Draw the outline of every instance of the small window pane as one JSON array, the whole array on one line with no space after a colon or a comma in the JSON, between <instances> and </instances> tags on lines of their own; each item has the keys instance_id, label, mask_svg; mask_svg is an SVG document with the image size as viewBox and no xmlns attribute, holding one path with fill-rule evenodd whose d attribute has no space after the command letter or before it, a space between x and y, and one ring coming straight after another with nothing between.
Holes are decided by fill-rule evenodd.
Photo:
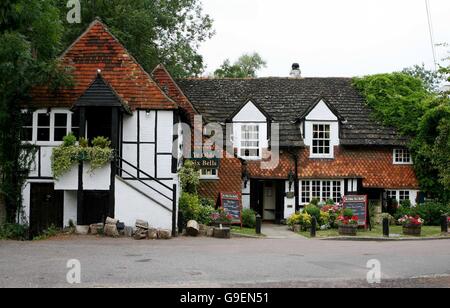
<instances>
[{"instance_id":1,"label":"small window pane","mask_svg":"<svg viewBox=\"0 0 450 308\"><path fill-rule=\"evenodd\" d=\"M50 128L38 128L38 133L37 140L40 141L50 141Z\"/></svg>"},{"instance_id":2,"label":"small window pane","mask_svg":"<svg viewBox=\"0 0 450 308\"><path fill-rule=\"evenodd\" d=\"M54 141L63 141L64 138L67 134L67 129L65 128L55 128L54 133Z\"/></svg>"},{"instance_id":3,"label":"small window pane","mask_svg":"<svg viewBox=\"0 0 450 308\"><path fill-rule=\"evenodd\" d=\"M55 114L55 127L67 127L67 114Z\"/></svg>"},{"instance_id":4,"label":"small window pane","mask_svg":"<svg viewBox=\"0 0 450 308\"><path fill-rule=\"evenodd\" d=\"M38 116L38 126L50 126L50 115L48 115L45 113L39 113Z\"/></svg>"}]
</instances>

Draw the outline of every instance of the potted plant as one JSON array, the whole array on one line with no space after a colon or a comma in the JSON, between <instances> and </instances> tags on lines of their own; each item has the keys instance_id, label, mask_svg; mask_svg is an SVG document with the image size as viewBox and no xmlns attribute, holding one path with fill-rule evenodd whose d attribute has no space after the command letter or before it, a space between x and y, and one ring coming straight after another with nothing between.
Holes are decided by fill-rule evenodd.
<instances>
[{"instance_id":1,"label":"potted plant","mask_svg":"<svg viewBox=\"0 0 450 308\"><path fill-rule=\"evenodd\" d=\"M337 219L339 235L350 236L355 236L357 235L358 223L358 217L353 215L353 211L350 209L345 209L342 214Z\"/></svg>"},{"instance_id":2,"label":"potted plant","mask_svg":"<svg viewBox=\"0 0 450 308\"><path fill-rule=\"evenodd\" d=\"M211 217L212 225L216 227L219 227L220 225L225 226L230 226L232 221L232 216L227 211L222 208L219 208L218 210L211 214Z\"/></svg>"},{"instance_id":3,"label":"potted plant","mask_svg":"<svg viewBox=\"0 0 450 308\"><path fill-rule=\"evenodd\" d=\"M405 235L416 236L420 236L421 234L421 228L424 222L424 220L419 216L418 215L414 217L412 216L406 215L404 216L398 220L399 222L403 227L403 234Z\"/></svg>"}]
</instances>

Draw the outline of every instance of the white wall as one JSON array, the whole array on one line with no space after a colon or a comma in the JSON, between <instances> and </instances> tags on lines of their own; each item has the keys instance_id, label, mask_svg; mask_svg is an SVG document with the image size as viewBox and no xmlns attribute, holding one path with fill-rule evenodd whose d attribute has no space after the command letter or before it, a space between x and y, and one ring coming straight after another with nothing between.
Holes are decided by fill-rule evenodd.
<instances>
[{"instance_id":1,"label":"white wall","mask_svg":"<svg viewBox=\"0 0 450 308\"><path fill-rule=\"evenodd\" d=\"M249 121L258 122L262 122L266 121L266 118L264 114L250 101L239 111L239 113L232 119L234 123L235 122L245 122Z\"/></svg>"},{"instance_id":2,"label":"white wall","mask_svg":"<svg viewBox=\"0 0 450 308\"><path fill-rule=\"evenodd\" d=\"M295 197L291 199L285 197L284 202L285 203L284 218L286 219L290 216L295 213ZM289 181L286 181L285 186L285 191L288 192L289 192ZM294 185L292 185L291 190L292 193L294 190Z\"/></svg>"},{"instance_id":3,"label":"white wall","mask_svg":"<svg viewBox=\"0 0 450 308\"><path fill-rule=\"evenodd\" d=\"M148 221L152 227L158 228L162 228L170 230L172 229L172 213L162 207L125 183L121 180L116 180L116 189L115 193L116 203L115 214L116 218L123 222L128 226L134 226L137 219Z\"/></svg>"},{"instance_id":4,"label":"white wall","mask_svg":"<svg viewBox=\"0 0 450 308\"><path fill-rule=\"evenodd\" d=\"M64 214L63 223L64 227L68 227L69 225L69 221L72 220L76 225L77 221L77 191L65 191L64 194Z\"/></svg>"},{"instance_id":5,"label":"white wall","mask_svg":"<svg viewBox=\"0 0 450 308\"><path fill-rule=\"evenodd\" d=\"M244 187L244 183L242 183L242 204L243 208L248 209L252 208L251 207L250 200L250 191L251 183L250 179L247 184L247 187Z\"/></svg>"},{"instance_id":6,"label":"white wall","mask_svg":"<svg viewBox=\"0 0 450 308\"><path fill-rule=\"evenodd\" d=\"M111 168L110 163L101 168L93 170L94 171L90 172L90 164L85 162L83 170L83 190L110 190L110 182ZM78 165L75 164L71 170L63 175L55 181L55 190L78 190Z\"/></svg>"}]
</instances>

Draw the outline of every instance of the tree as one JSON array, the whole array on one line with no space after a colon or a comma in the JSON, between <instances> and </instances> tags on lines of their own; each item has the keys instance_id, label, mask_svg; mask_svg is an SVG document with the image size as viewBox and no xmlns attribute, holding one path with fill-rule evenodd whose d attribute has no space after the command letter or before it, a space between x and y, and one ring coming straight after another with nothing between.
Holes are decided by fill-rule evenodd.
<instances>
[{"instance_id":1,"label":"tree","mask_svg":"<svg viewBox=\"0 0 450 308\"><path fill-rule=\"evenodd\" d=\"M362 77L353 79L355 85L366 99L368 105L373 109L378 120L385 124L396 128L402 134L410 138L409 147L413 155L414 167L422 190L432 196L440 198L444 201L450 201L450 143L450 98L447 93L440 93L430 90L429 86L420 78L403 73L393 73Z\"/></svg>"},{"instance_id":2,"label":"tree","mask_svg":"<svg viewBox=\"0 0 450 308\"><path fill-rule=\"evenodd\" d=\"M265 67L266 67L266 63L258 53L251 54L245 54L240 57L235 63L231 64L229 59L226 59L219 69L214 72L214 76L218 78L253 78L257 77L257 71Z\"/></svg>"},{"instance_id":3,"label":"tree","mask_svg":"<svg viewBox=\"0 0 450 308\"><path fill-rule=\"evenodd\" d=\"M198 52L199 44L215 35L212 26L212 20L208 15L204 14L199 0L115 0L83 0L81 6L81 24L68 24L66 20L67 9L65 1L58 1L61 12L61 17L65 30L62 44L67 47L81 34L96 17L100 17L102 21L106 23L111 31L126 47L144 68L150 73L158 64L163 63L173 76L179 78L199 75L204 71L203 57Z\"/></svg>"},{"instance_id":4,"label":"tree","mask_svg":"<svg viewBox=\"0 0 450 308\"><path fill-rule=\"evenodd\" d=\"M0 167L1 173L0 190L5 202L8 222L14 223L20 210L22 202L22 187L27 177L29 169L33 159L35 148L31 145L23 144L20 137L22 118L21 104L29 100L29 92L33 86L41 84L50 84L52 88L68 81L65 75L60 69L54 59L59 49L62 32L62 28L58 20L59 12L52 0L31 1L25 0L4 1L0 7Z\"/></svg>"},{"instance_id":5,"label":"tree","mask_svg":"<svg viewBox=\"0 0 450 308\"><path fill-rule=\"evenodd\" d=\"M426 69L424 64L420 65L414 65L413 67L405 68L402 72L416 78L421 79L427 89L432 92L437 92L439 89L443 81L445 80L444 75L441 71L434 71Z\"/></svg>"}]
</instances>

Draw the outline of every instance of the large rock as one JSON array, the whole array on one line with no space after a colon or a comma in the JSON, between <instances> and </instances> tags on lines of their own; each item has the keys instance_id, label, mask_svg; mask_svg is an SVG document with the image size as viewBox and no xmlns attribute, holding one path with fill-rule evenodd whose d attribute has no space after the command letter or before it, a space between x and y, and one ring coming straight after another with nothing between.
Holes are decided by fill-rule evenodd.
<instances>
[{"instance_id":1,"label":"large rock","mask_svg":"<svg viewBox=\"0 0 450 308\"><path fill-rule=\"evenodd\" d=\"M105 226L101 223L97 223L99 224L94 224L90 225L89 230L90 228L90 234L95 235L99 234L102 230L104 227Z\"/></svg>"},{"instance_id":2,"label":"large rock","mask_svg":"<svg viewBox=\"0 0 450 308\"><path fill-rule=\"evenodd\" d=\"M76 233L76 234L81 235L87 235L89 232L90 226L85 226L77 225L75 229Z\"/></svg>"},{"instance_id":3,"label":"large rock","mask_svg":"<svg viewBox=\"0 0 450 308\"><path fill-rule=\"evenodd\" d=\"M170 239L171 237L171 232L170 230L160 229L158 231L158 239Z\"/></svg>"},{"instance_id":4,"label":"large rock","mask_svg":"<svg viewBox=\"0 0 450 308\"><path fill-rule=\"evenodd\" d=\"M187 223L186 231L189 236L194 236L194 237L198 236L200 229L199 225L196 220L192 220Z\"/></svg>"},{"instance_id":5,"label":"large rock","mask_svg":"<svg viewBox=\"0 0 450 308\"><path fill-rule=\"evenodd\" d=\"M129 226L125 227L124 231L124 235L127 237L133 237L134 233L134 228L132 227L127 227Z\"/></svg>"},{"instance_id":6,"label":"large rock","mask_svg":"<svg viewBox=\"0 0 450 308\"><path fill-rule=\"evenodd\" d=\"M147 238L147 231L145 230L137 230L134 236L135 241L136 240L142 240Z\"/></svg>"},{"instance_id":7,"label":"large rock","mask_svg":"<svg viewBox=\"0 0 450 308\"><path fill-rule=\"evenodd\" d=\"M158 230L153 228L150 228L147 232L147 238L150 240L154 240L158 239Z\"/></svg>"},{"instance_id":8,"label":"large rock","mask_svg":"<svg viewBox=\"0 0 450 308\"><path fill-rule=\"evenodd\" d=\"M146 221L140 220L136 220L135 226L136 228L140 228L146 230L150 229L149 228L149 223Z\"/></svg>"},{"instance_id":9,"label":"large rock","mask_svg":"<svg viewBox=\"0 0 450 308\"><path fill-rule=\"evenodd\" d=\"M116 219L110 218L112 217L107 217L106 222L105 220L105 224L110 225L117 225L118 222L120 222Z\"/></svg>"},{"instance_id":10,"label":"large rock","mask_svg":"<svg viewBox=\"0 0 450 308\"><path fill-rule=\"evenodd\" d=\"M117 229L117 225L107 224L104 226L104 235L110 237L119 237L119 233Z\"/></svg>"}]
</instances>

